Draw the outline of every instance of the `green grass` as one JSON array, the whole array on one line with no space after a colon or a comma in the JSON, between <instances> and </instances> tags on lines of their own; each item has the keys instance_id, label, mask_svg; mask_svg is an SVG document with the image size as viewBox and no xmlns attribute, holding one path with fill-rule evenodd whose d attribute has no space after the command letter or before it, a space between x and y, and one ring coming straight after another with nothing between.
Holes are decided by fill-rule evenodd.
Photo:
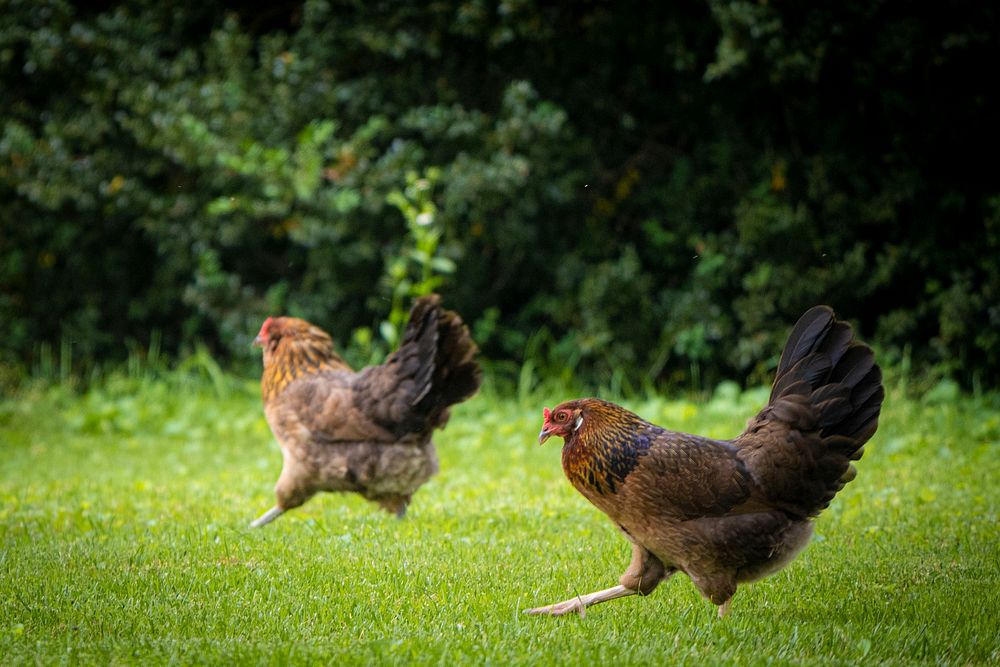
<instances>
[{"instance_id":1,"label":"green grass","mask_svg":"<svg viewBox=\"0 0 1000 667\"><path fill-rule=\"evenodd\" d=\"M675 577L646 599L632 597L591 608L586 617L527 617L520 610L615 584L630 556L625 540L561 476L558 444L535 445L541 408L569 397L555 393L527 401L484 395L459 408L437 440L443 471L418 493L406 519L398 521L357 497L323 495L260 531L246 524L270 505L281 458L265 424L254 386L215 376L214 383L176 374L150 380L113 377L82 397L60 388L27 391L0 404L0 663L445 664L829 664L996 663L1000 658L1000 540L998 536L1000 413L997 397L967 398L927 404L889 393L879 433L868 447L857 478L818 520L816 539L790 567L765 581L739 589L730 617L720 621L684 576ZM733 435L762 402L767 392L724 393L707 403L660 399L628 402L629 407L668 427L723 437Z\"/></svg>"}]
</instances>

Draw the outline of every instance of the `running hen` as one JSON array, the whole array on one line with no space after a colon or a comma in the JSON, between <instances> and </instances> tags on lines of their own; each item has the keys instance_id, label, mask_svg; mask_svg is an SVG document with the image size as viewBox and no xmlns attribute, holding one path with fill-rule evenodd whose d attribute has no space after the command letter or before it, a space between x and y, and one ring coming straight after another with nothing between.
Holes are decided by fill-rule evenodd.
<instances>
[{"instance_id":1,"label":"running hen","mask_svg":"<svg viewBox=\"0 0 1000 667\"><path fill-rule=\"evenodd\" d=\"M724 615L739 584L753 581L782 569L810 541L814 518L857 473L851 462L862 458L863 446L876 431L884 394L880 370L869 347L854 340L850 325L836 319L832 309L821 305L806 312L793 329L781 357L768 404L750 421L744 433L732 440L718 440L666 430L613 403L591 398L568 401L545 411L539 443L554 435L564 438L562 463L565 474L578 491L610 517L632 544L632 561L617 586L536 609L527 613L559 615L574 611L582 613L590 605L634 594L646 595L677 570L686 574L698 589Z\"/></svg>"},{"instance_id":2,"label":"running hen","mask_svg":"<svg viewBox=\"0 0 1000 667\"><path fill-rule=\"evenodd\" d=\"M415 491L439 469L431 434L434 429L444 427L449 417L449 407L474 395L481 383L481 370L476 360L477 348L458 314L441 308L438 295L429 295L415 301L401 346L381 365L368 367L356 373L334 350L331 339L324 331L304 320L288 317L267 318L254 342L263 348L262 394L266 418L283 452L283 467L275 488L277 504L250 525L258 528L303 503L320 491L353 491L402 517Z\"/></svg>"}]
</instances>

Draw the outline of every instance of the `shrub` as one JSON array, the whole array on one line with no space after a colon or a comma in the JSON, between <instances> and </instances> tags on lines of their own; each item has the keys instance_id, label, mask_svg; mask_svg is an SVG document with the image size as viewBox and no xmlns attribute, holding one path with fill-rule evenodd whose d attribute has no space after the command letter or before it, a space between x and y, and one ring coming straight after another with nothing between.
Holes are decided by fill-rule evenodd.
<instances>
[{"instance_id":1,"label":"shrub","mask_svg":"<svg viewBox=\"0 0 1000 667\"><path fill-rule=\"evenodd\" d=\"M293 2L263 13L224 3L127 3L86 9L67 2L13 0L0 27L0 220L0 315L7 324L4 363L36 366L43 344L68 346L75 361L120 358L161 331L164 349L173 353L205 340L215 354L240 364L262 317L279 311L313 319L347 345L355 362L379 355L392 342L408 297L434 288L472 324L486 355L518 364L530 357L541 373L573 373L588 383L690 383L712 387L722 376L763 380L791 323L807 306L828 301L881 346L886 361L908 359L941 375L996 385L1000 350L1000 189L973 157L996 148L996 97L985 83L996 46L996 12L987 5L939 10L852 2L810 9L717 0L700 7L636 2L577 5L526 2ZM424 238L414 216L429 212L434 222ZM433 186L420 194L406 190L431 173Z\"/></svg>"}]
</instances>

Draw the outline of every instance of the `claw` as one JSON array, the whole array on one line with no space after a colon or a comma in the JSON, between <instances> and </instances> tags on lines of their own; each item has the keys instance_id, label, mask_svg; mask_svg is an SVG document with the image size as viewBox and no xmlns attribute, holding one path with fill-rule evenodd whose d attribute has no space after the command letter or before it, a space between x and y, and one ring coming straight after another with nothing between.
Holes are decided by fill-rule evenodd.
<instances>
[{"instance_id":1,"label":"claw","mask_svg":"<svg viewBox=\"0 0 1000 667\"><path fill-rule=\"evenodd\" d=\"M586 614L586 606L580 597L574 599L538 608L528 609L523 612L534 616L535 615L547 614L553 616L560 616L575 611L579 614L582 619Z\"/></svg>"},{"instance_id":2,"label":"claw","mask_svg":"<svg viewBox=\"0 0 1000 667\"><path fill-rule=\"evenodd\" d=\"M725 617L729 613L731 605L732 599L731 598L718 607L718 616L720 619Z\"/></svg>"},{"instance_id":3,"label":"claw","mask_svg":"<svg viewBox=\"0 0 1000 667\"><path fill-rule=\"evenodd\" d=\"M525 610L525 613L535 615L546 614L554 616L560 616L576 610L583 619L586 614L586 607L621 597L637 594L636 590L620 585L614 587L580 596L558 603L542 607Z\"/></svg>"}]
</instances>

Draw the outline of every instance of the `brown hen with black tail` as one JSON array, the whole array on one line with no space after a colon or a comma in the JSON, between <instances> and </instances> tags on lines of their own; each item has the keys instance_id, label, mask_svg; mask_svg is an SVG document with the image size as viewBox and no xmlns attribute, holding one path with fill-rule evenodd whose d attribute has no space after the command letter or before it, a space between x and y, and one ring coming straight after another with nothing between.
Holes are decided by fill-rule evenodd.
<instances>
[{"instance_id":1,"label":"brown hen with black tail","mask_svg":"<svg viewBox=\"0 0 1000 667\"><path fill-rule=\"evenodd\" d=\"M856 474L851 462L860 459L865 442L875 433L884 394L880 372L870 348L854 339L850 325L836 319L830 308L821 305L806 312L792 330L780 360L769 403L735 440L722 441L666 430L613 403L591 398L568 401L545 413L540 443L555 434L564 438L562 461L566 476L588 500L607 514L633 544L633 558L619 585L528 612L559 615L627 595L648 593L677 570L687 574L701 593L726 613L738 584L761 578L782 568L807 544L812 532L812 520Z\"/></svg>"},{"instance_id":2,"label":"brown hen with black tail","mask_svg":"<svg viewBox=\"0 0 1000 667\"><path fill-rule=\"evenodd\" d=\"M383 364L354 372L334 351L330 337L318 327L296 317L267 318L256 340L263 349L262 393L266 418L283 452L283 467L275 489L277 504L250 525L262 526L321 491L349 491L357 493L402 517L415 491L439 469L431 433L447 423L450 406L472 397L481 383L481 371L476 359L477 349L459 315L441 307L438 295L428 295L415 300L401 345Z\"/></svg>"}]
</instances>

